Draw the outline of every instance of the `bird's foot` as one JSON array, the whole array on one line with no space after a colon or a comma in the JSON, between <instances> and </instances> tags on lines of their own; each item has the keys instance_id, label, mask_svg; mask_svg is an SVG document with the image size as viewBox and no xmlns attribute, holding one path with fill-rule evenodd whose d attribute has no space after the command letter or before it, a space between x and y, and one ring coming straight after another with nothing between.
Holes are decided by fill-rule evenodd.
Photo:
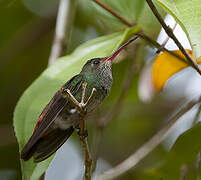
<instances>
[{"instance_id":1,"label":"bird's foot","mask_svg":"<svg viewBox=\"0 0 201 180\"><path fill-rule=\"evenodd\" d=\"M88 137L88 131L86 130L85 129L84 133L81 133L80 129L78 129L78 136L79 134L80 138L84 138Z\"/></svg>"}]
</instances>

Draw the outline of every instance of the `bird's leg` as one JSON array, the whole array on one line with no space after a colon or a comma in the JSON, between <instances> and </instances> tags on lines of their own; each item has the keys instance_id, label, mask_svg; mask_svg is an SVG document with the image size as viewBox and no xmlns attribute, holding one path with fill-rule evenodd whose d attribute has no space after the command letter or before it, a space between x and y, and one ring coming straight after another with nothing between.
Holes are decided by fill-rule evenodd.
<instances>
[{"instance_id":1,"label":"bird's leg","mask_svg":"<svg viewBox=\"0 0 201 180\"><path fill-rule=\"evenodd\" d=\"M88 137L88 131L85 129L83 133L81 132L81 128L77 128L78 132L77 130L77 135L78 133L79 137L83 139L84 138Z\"/></svg>"},{"instance_id":2,"label":"bird's leg","mask_svg":"<svg viewBox=\"0 0 201 180\"><path fill-rule=\"evenodd\" d=\"M79 105L82 110L83 116L86 114L86 107L84 102L86 94L87 83L85 81L82 85L82 90L81 103L80 101Z\"/></svg>"},{"instance_id":3,"label":"bird's leg","mask_svg":"<svg viewBox=\"0 0 201 180\"><path fill-rule=\"evenodd\" d=\"M91 93L88 99L84 105L85 106L87 106L91 101L96 91L96 90L97 89L93 88Z\"/></svg>"},{"instance_id":4,"label":"bird's leg","mask_svg":"<svg viewBox=\"0 0 201 180\"><path fill-rule=\"evenodd\" d=\"M82 107L81 109L80 104L77 100L71 93L69 89L67 89L61 88L61 92L63 96L64 97L68 99L75 107L78 111L79 112L83 111L82 110Z\"/></svg>"},{"instance_id":5,"label":"bird's leg","mask_svg":"<svg viewBox=\"0 0 201 180\"><path fill-rule=\"evenodd\" d=\"M84 101L86 91L87 83L82 83L84 84L83 86L83 90L81 102L80 104L85 114L86 112L86 108L89 103L90 103L93 98L94 94L95 94L96 90L97 89L93 88L91 93L89 97L86 102L85 104ZM78 135L84 137L82 138L86 138L88 135L88 131L86 129L82 130L81 131L81 127L78 132ZM83 124L84 122L84 118L83 120L80 121L83 121L83 122L80 123L81 126L85 126Z\"/></svg>"},{"instance_id":6,"label":"bird's leg","mask_svg":"<svg viewBox=\"0 0 201 180\"><path fill-rule=\"evenodd\" d=\"M85 81L82 85L83 91L82 89L82 93L81 102L80 102L83 107L84 105L84 101L86 93L86 91L87 83Z\"/></svg>"},{"instance_id":7,"label":"bird's leg","mask_svg":"<svg viewBox=\"0 0 201 180\"><path fill-rule=\"evenodd\" d=\"M88 136L88 132L87 131L83 133L82 134L81 129L80 124L74 127L74 129L75 129L77 133L80 138L84 138Z\"/></svg>"},{"instance_id":8,"label":"bird's leg","mask_svg":"<svg viewBox=\"0 0 201 180\"><path fill-rule=\"evenodd\" d=\"M84 101L86 94L87 83L86 82L82 84L83 91L82 92L81 102L78 104L80 104L80 108L81 106L85 112L86 111L86 107L91 101L96 91L96 90L97 89L93 88L91 93L89 97L85 103Z\"/></svg>"},{"instance_id":9,"label":"bird's leg","mask_svg":"<svg viewBox=\"0 0 201 180\"><path fill-rule=\"evenodd\" d=\"M91 93L89 97L86 102L86 103L84 102L86 94L86 90L87 84L85 81L82 85L83 90L82 93L81 102L78 102L76 98L72 95L69 89L67 89L61 88L61 91L62 95L70 101L71 101L72 105L73 103L75 107L82 117L83 116L86 114L86 107L91 101L96 91L96 90L97 89L93 88Z\"/></svg>"},{"instance_id":10,"label":"bird's leg","mask_svg":"<svg viewBox=\"0 0 201 180\"><path fill-rule=\"evenodd\" d=\"M93 88L91 93L89 97L86 102L86 103L84 102L86 94L87 83L86 82L82 84L83 91L82 92L81 102L79 104L82 109L83 109L83 113L86 113L86 108L87 106L91 101L96 91L96 90L97 89ZM85 138L89 135L88 134L87 130L85 130L85 124L84 119L82 116L80 123L79 132L78 130L78 134L81 138Z\"/></svg>"}]
</instances>

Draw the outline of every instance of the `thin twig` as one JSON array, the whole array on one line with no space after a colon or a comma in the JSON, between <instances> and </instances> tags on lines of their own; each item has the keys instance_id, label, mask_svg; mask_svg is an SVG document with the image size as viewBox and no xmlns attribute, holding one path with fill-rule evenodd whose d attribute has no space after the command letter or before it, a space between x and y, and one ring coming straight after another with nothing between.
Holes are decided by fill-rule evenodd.
<instances>
[{"instance_id":1,"label":"thin twig","mask_svg":"<svg viewBox=\"0 0 201 180\"><path fill-rule=\"evenodd\" d=\"M65 51L66 51L70 36L72 24L72 19L74 16L74 12L75 0L60 0L57 18L56 25L55 35L48 63L50 65L54 63L57 58L63 55L64 55Z\"/></svg>"},{"instance_id":2,"label":"thin twig","mask_svg":"<svg viewBox=\"0 0 201 180\"><path fill-rule=\"evenodd\" d=\"M174 34L171 28L165 24L164 20L163 19L160 15L153 3L152 0L146 0L153 13L156 17L164 29L167 34L175 43L181 51L186 58L187 60L194 69L201 75L201 70L197 63L196 63L186 51L182 45L178 40Z\"/></svg>"},{"instance_id":3,"label":"thin twig","mask_svg":"<svg viewBox=\"0 0 201 180\"><path fill-rule=\"evenodd\" d=\"M192 108L196 104L201 102L201 98L200 98L197 100L191 101L184 106L184 107L180 109L180 111L175 114L169 121L165 127L160 130L148 141L143 145L134 153L121 163L115 167L107 171L102 174L96 176L95 179L96 180L107 180L114 179L118 177L126 172L132 168L133 168L143 159L152 151L165 139L172 129L173 125L177 122L178 119Z\"/></svg>"},{"instance_id":4,"label":"thin twig","mask_svg":"<svg viewBox=\"0 0 201 180\"><path fill-rule=\"evenodd\" d=\"M198 107L197 111L192 124L195 125L199 119L201 112L201 103Z\"/></svg>"},{"instance_id":5,"label":"thin twig","mask_svg":"<svg viewBox=\"0 0 201 180\"><path fill-rule=\"evenodd\" d=\"M84 161L85 163L85 167L84 180L91 180L91 174L92 164L92 160L89 150L88 141L87 143L87 139L88 138L84 137L85 131L86 133L85 127L85 123L84 118L81 118L80 121L80 141L82 142L82 146L84 151L85 157Z\"/></svg>"},{"instance_id":6,"label":"thin twig","mask_svg":"<svg viewBox=\"0 0 201 180\"><path fill-rule=\"evenodd\" d=\"M129 21L120 14L115 11L110 7L106 4L104 3L100 0L95 0L93 1L102 7L116 17L118 18L116 19L118 19L125 24L131 27L136 25L129 22Z\"/></svg>"},{"instance_id":7,"label":"thin twig","mask_svg":"<svg viewBox=\"0 0 201 180\"><path fill-rule=\"evenodd\" d=\"M162 44L160 48L157 48L159 49L155 52L159 54L166 45L170 38L168 35L167 37ZM177 23L176 21L172 29L173 33L177 25Z\"/></svg>"}]
</instances>

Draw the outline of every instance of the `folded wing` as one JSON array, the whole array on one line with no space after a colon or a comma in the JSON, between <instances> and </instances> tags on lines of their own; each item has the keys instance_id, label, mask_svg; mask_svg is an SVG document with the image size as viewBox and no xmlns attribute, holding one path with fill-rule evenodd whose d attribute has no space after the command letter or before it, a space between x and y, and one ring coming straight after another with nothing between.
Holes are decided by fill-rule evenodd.
<instances>
[{"instance_id":1,"label":"folded wing","mask_svg":"<svg viewBox=\"0 0 201 180\"><path fill-rule=\"evenodd\" d=\"M52 143L52 147L49 147L49 149L50 153L47 153L48 151L47 147L44 151L46 152L44 156L42 157L48 157L58 149L65 141L66 140L65 135L68 137L72 134L73 130L71 128L66 131L55 131L51 130L50 126L65 107L70 102L63 96L61 91L59 89L49 103L46 106L39 117L36 126L32 135L25 146L24 147L21 152L21 158L25 160L27 160L33 156L36 151L40 149L41 152L41 148L38 147L44 147L44 144L48 142L51 143L50 139L51 140L53 141L54 145ZM74 96L81 87L82 85L82 75L78 75L76 76L75 76L71 79L65 84L64 84L63 88L70 89L71 92ZM46 137L47 141L47 142L43 141ZM56 141L58 141L59 142L54 142L54 136ZM56 136L53 135L57 135L61 137L60 138ZM41 157L39 159L45 160ZM49 133L52 131L52 134ZM42 156L41 154L40 152L40 156Z\"/></svg>"}]
</instances>

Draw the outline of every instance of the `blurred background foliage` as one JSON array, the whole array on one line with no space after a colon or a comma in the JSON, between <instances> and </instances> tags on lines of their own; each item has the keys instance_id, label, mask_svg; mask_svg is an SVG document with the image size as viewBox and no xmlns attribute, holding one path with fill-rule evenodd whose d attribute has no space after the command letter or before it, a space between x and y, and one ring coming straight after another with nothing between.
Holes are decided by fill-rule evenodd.
<instances>
[{"instance_id":1,"label":"blurred background foliage","mask_svg":"<svg viewBox=\"0 0 201 180\"><path fill-rule=\"evenodd\" d=\"M53 0L47 2L38 0L0 0L0 20L1 24L0 33L0 80L1 84L0 89L0 112L1 116L0 127L0 179L6 180L21 179L21 175L18 146L13 130L12 123L14 107L22 94L31 84L47 67L52 41L53 40L58 2ZM154 58L156 49L151 48L143 41L139 41L137 47L131 46L128 50L129 53L124 53L117 59L122 62L113 64L113 73L114 81L111 93L99 110L91 117L88 125L90 146L93 147L94 140L94 136L96 129L96 121L107 112L115 103L120 94L124 80L133 61L137 61L137 63L141 68L135 73L123 104L117 116L108 123L104 130L99 149L99 157L105 160L109 166L113 166L119 163L132 153L153 135L163 126L170 114L179 108L188 98L185 93L178 93L177 88L167 88L162 94L155 94L150 84L150 79L146 77L142 78L146 71L147 67L151 67L151 61ZM127 27L117 19L96 4L89 0L78 0L76 10L70 42L66 54L71 53L76 47L82 43L100 36L124 30ZM105 3L124 16L132 23L136 22L141 29L153 39L157 39L161 27L146 4L144 0L120 0L116 1L104 0ZM168 150L166 146L160 145L133 170L130 171L119 179L153 179L151 170L161 167L165 160ZM147 90L150 101L144 99L140 88L141 86ZM179 91L185 91L186 86L184 84ZM164 17L165 13L162 8L158 8ZM189 123L187 129L191 127ZM194 115L189 117L193 119ZM79 142L73 142L77 145Z\"/></svg>"}]
</instances>

